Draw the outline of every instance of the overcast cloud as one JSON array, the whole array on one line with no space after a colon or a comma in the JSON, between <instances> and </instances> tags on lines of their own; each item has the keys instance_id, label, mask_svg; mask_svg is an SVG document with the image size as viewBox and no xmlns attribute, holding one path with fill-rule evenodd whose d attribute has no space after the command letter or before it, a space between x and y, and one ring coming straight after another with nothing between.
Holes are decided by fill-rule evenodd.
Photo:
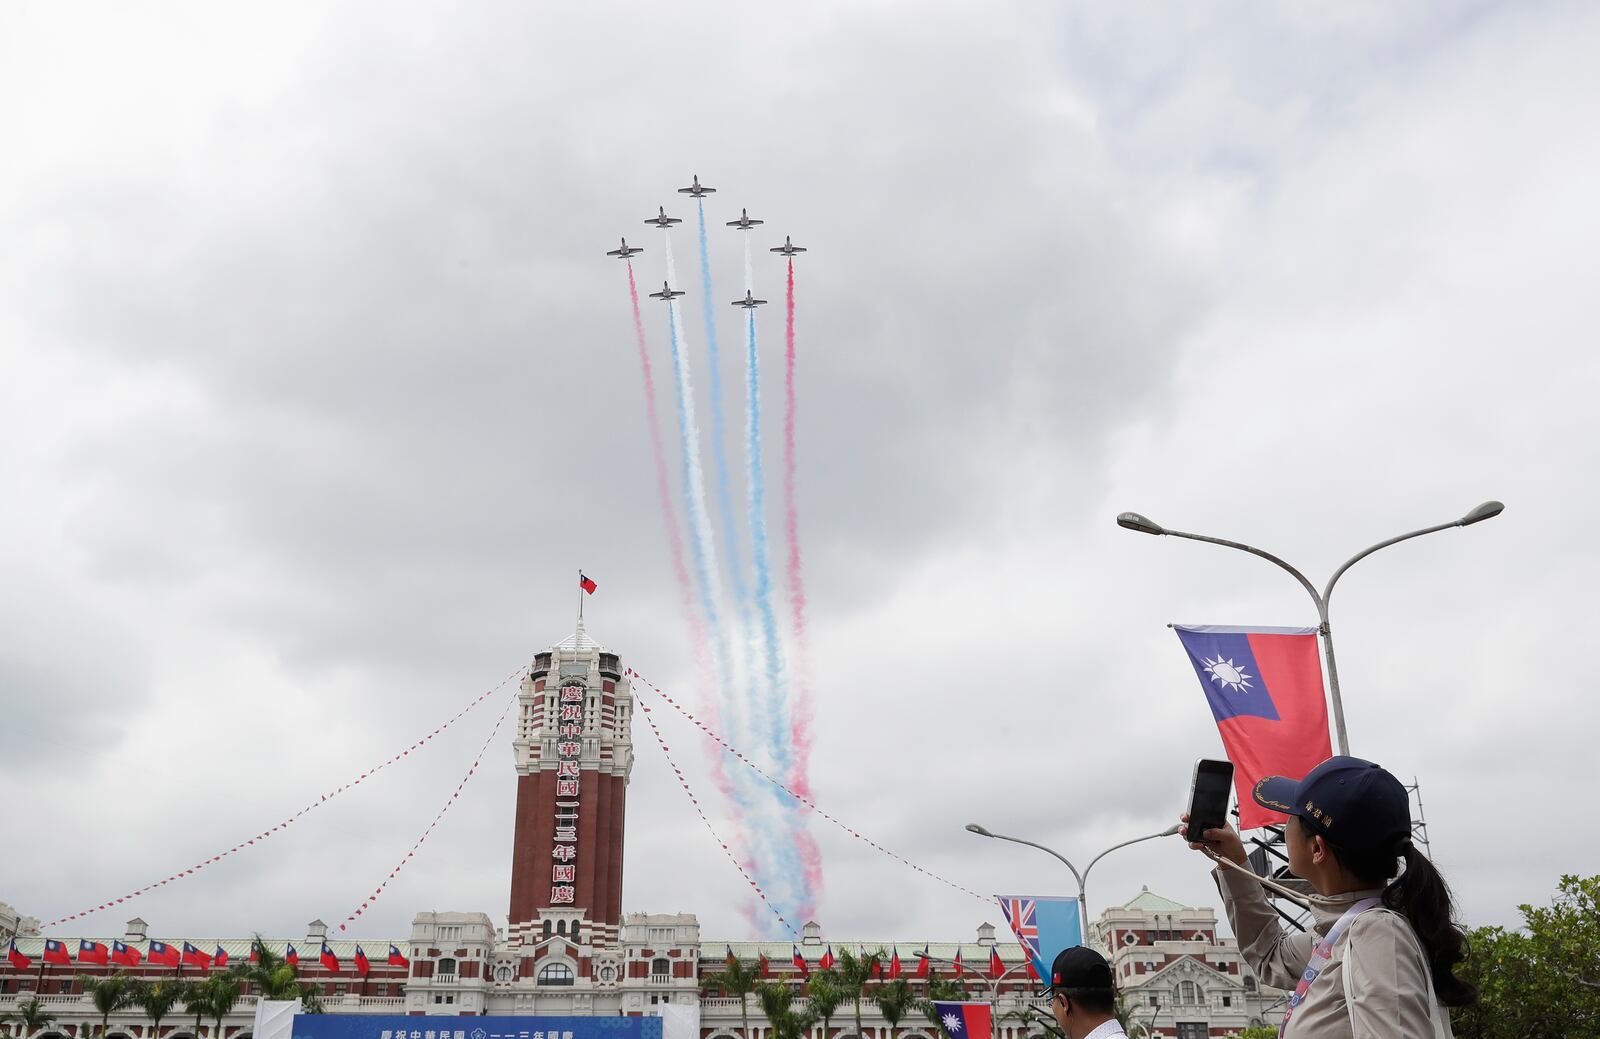
<instances>
[{"instance_id":1,"label":"overcast cloud","mask_svg":"<svg viewBox=\"0 0 1600 1039\"><path fill-rule=\"evenodd\" d=\"M640 223L695 173L720 189L707 216L730 220L741 205L800 243L800 512L812 606L819 803L890 847L976 890L1072 891L1049 858L964 834L968 820L1054 845L1076 860L1173 820L1194 758L1221 752L1213 723L1168 622L1312 624L1313 609L1288 577L1240 554L1116 529L1117 511L1263 545L1321 578L1363 545L1503 499L1503 518L1394 548L1351 570L1333 605L1352 749L1421 782L1433 848L1471 924L1513 922L1516 903L1547 899L1560 874L1600 872L1600 850L1579 824L1599 718L1588 664L1597 455L1593 183L1600 168L1600 11L1578 3L1129 8L1124 5L383 5L13 5L0 19L0 493L8 504L0 553L0 796L7 838L0 899L46 919L104 901L256 832L392 753L571 632L575 568L599 579L589 630L657 685L691 694L695 674L656 498L624 281L604 253L622 233L641 246L640 281L662 278L661 235ZM65 933L115 934L135 911L165 935L299 934L314 916L337 923L394 866L465 771L504 700L498 697L439 740L250 853ZM401 937L418 910L506 911L514 783L504 731L465 796L354 933ZM697 912L710 938L751 936L732 874L643 730L628 818L627 910ZM816 819L828 876L820 922L845 939L956 939L998 911L921 878ZM1191 905L1217 903L1202 865L1176 843L1149 843L1104 860L1090 880L1093 909L1151 888ZM762 313L768 402L781 400L781 313ZM741 244L731 232L713 238L719 292L737 296ZM684 728L659 715L701 791L713 785ZM757 262L757 294L781 299L781 267ZM665 323L648 311L662 391ZM701 368L705 342L696 305L686 313Z\"/></svg>"}]
</instances>

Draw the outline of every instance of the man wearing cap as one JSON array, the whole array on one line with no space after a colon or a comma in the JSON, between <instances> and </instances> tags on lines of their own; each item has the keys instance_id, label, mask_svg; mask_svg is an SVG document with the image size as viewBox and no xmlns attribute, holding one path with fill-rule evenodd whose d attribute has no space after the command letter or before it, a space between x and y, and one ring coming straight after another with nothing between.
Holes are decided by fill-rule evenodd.
<instances>
[{"instance_id":1,"label":"man wearing cap","mask_svg":"<svg viewBox=\"0 0 1600 1039\"><path fill-rule=\"evenodd\" d=\"M1288 1039L1346 1039L1350 1037L1450 1037L1447 1005L1462 1005L1475 1000L1475 989L1453 976L1452 969L1464 956L1464 938L1453 924L1448 890L1430 861L1412 846L1408 794L1395 776L1371 762L1342 755L1324 761L1300 780L1272 776L1257 783L1251 795L1258 804L1287 814L1284 836L1290 871L1317 892L1308 899L1314 925L1310 933L1285 933L1256 875L1249 869L1243 843L1231 826L1205 830L1203 847L1220 861L1213 873L1244 957L1266 984L1292 991L1281 1032Z\"/></svg>"},{"instance_id":2,"label":"man wearing cap","mask_svg":"<svg viewBox=\"0 0 1600 1039\"><path fill-rule=\"evenodd\" d=\"M1090 948L1079 946L1063 950L1054 959L1046 992L1050 995L1053 1015L1067 1039L1115 1039L1126 1035L1114 1014L1116 993L1111 967L1101 955Z\"/></svg>"}]
</instances>

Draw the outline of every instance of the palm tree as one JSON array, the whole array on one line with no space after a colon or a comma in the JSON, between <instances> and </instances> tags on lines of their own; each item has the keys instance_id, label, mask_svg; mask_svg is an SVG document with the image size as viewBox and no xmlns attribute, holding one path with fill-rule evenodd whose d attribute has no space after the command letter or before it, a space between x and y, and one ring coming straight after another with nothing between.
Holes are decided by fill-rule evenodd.
<instances>
[{"instance_id":1,"label":"palm tree","mask_svg":"<svg viewBox=\"0 0 1600 1039\"><path fill-rule=\"evenodd\" d=\"M217 1039L222 1035L222 1020L233 1008L241 994L241 982L238 977L228 973L210 974L203 980L191 985L184 994L185 1009L195 1015L195 1037L199 1037L202 1016L210 1016L215 1022L213 1037Z\"/></svg>"},{"instance_id":2,"label":"palm tree","mask_svg":"<svg viewBox=\"0 0 1600 1039\"><path fill-rule=\"evenodd\" d=\"M732 956L730 951L724 970L713 975L707 979L707 985L715 987L728 995L737 997L740 1001L743 1039L749 1039L748 1006L747 996L760 984L759 972L755 964L746 965L741 961Z\"/></svg>"},{"instance_id":3,"label":"palm tree","mask_svg":"<svg viewBox=\"0 0 1600 1039\"><path fill-rule=\"evenodd\" d=\"M126 1007L133 1001L135 985L134 980L123 972L117 971L102 977L79 975L79 983L101 1016L100 1036L104 1037L108 1029L109 1016Z\"/></svg>"},{"instance_id":4,"label":"palm tree","mask_svg":"<svg viewBox=\"0 0 1600 1039\"><path fill-rule=\"evenodd\" d=\"M151 1035L155 1039L159 1039L160 1021L169 1014L179 1002L186 1002L189 983L173 978L153 982L141 981L135 985L132 1002L142 1008L153 1023Z\"/></svg>"},{"instance_id":5,"label":"palm tree","mask_svg":"<svg viewBox=\"0 0 1600 1039\"><path fill-rule=\"evenodd\" d=\"M20 1028L20 1036L24 1039L33 1031L42 1027L55 1019L55 1015L44 1010L41 1000L35 996L26 1001L19 1002L15 1012L0 1016L6 1019L18 1021Z\"/></svg>"},{"instance_id":6,"label":"palm tree","mask_svg":"<svg viewBox=\"0 0 1600 1039\"><path fill-rule=\"evenodd\" d=\"M836 970L830 969L820 971L811 979L808 990L808 1008L811 1014L823 1024L822 1039L829 1039L829 1030L832 1017L847 996L841 985Z\"/></svg>"},{"instance_id":7,"label":"palm tree","mask_svg":"<svg viewBox=\"0 0 1600 1039\"><path fill-rule=\"evenodd\" d=\"M881 960L881 951L859 956L844 948L839 954L834 972L837 985L843 998L852 1001L853 1007L856 1039L862 1037L861 1002L867 984L875 968Z\"/></svg>"},{"instance_id":8,"label":"palm tree","mask_svg":"<svg viewBox=\"0 0 1600 1039\"><path fill-rule=\"evenodd\" d=\"M904 978L896 978L880 986L873 997L881 1015L889 1026L891 1035L907 1012L916 1006L917 998L909 983Z\"/></svg>"},{"instance_id":9,"label":"palm tree","mask_svg":"<svg viewBox=\"0 0 1600 1039\"><path fill-rule=\"evenodd\" d=\"M804 1039L805 1033L815 1024L816 1016L811 1008L797 1013L793 1008L794 992L785 983L774 981L761 983L755 990L767 1020L777 1039Z\"/></svg>"},{"instance_id":10,"label":"palm tree","mask_svg":"<svg viewBox=\"0 0 1600 1039\"><path fill-rule=\"evenodd\" d=\"M304 1013L318 1014L323 1012L319 988L316 984L299 981L296 966L285 961L282 956L268 950L258 933L253 940L256 959L230 968L230 975L255 986L258 995L265 1000L302 1000Z\"/></svg>"}]
</instances>

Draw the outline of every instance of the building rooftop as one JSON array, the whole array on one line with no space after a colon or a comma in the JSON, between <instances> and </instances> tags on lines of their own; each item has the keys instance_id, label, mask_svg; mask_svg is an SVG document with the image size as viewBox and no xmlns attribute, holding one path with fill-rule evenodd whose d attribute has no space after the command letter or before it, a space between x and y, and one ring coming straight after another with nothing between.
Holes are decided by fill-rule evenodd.
<instances>
[{"instance_id":1,"label":"building rooftop","mask_svg":"<svg viewBox=\"0 0 1600 1039\"><path fill-rule=\"evenodd\" d=\"M1147 911L1170 912L1187 910L1194 907L1186 906L1152 892L1145 886L1138 895L1124 904L1123 908Z\"/></svg>"}]
</instances>

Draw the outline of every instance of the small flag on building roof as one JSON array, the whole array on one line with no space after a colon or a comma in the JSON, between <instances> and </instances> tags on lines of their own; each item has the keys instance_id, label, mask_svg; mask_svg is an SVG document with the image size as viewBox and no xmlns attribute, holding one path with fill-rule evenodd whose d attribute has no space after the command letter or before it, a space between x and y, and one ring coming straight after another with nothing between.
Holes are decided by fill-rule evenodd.
<instances>
[{"instance_id":1,"label":"small flag on building roof","mask_svg":"<svg viewBox=\"0 0 1600 1039\"><path fill-rule=\"evenodd\" d=\"M594 594L597 588L597 583L586 576L580 571L580 586L584 592L591 595Z\"/></svg>"},{"instance_id":2,"label":"small flag on building roof","mask_svg":"<svg viewBox=\"0 0 1600 1039\"><path fill-rule=\"evenodd\" d=\"M179 951L165 943L153 940L149 942L147 958L150 962L162 964L166 966L179 967L181 963Z\"/></svg>"},{"instance_id":3,"label":"small flag on building roof","mask_svg":"<svg viewBox=\"0 0 1600 1039\"><path fill-rule=\"evenodd\" d=\"M299 960L297 951L292 944L286 943L286 952L284 958L285 963L298 966Z\"/></svg>"},{"instance_id":4,"label":"small flag on building roof","mask_svg":"<svg viewBox=\"0 0 1600 1039\"><path fill-rule=\"evenodd\" d=\"M138 966L141 961L142 957L138 950L129 946L118 940L113 940L110 958L111 962L123 966Z\"/></svg>"},{"instance_id":5,"label":"small flag on building roof","mask_svg":"<svg viewBox=\"0 0 1600 1039\"><path fill-rule=\"evenodd\" d=\"M902 973L902 964L896 947L892 953L888 969L888 978L892 980L900 978Z\"/></svg>"},{"instance_id":6,"label":"small flag on building roof","mask_svg":"<svg viewBox=\"0 0 1600 1039\"><path fill-rule=\"evenodd\" d=\"M927 946L925 943L925 947L919 955L918 962L913 975L916 978L925 978L929 977L931 962Z\"/></svg>"},{"instance_id":7,"label":"small flag on building roof","mask_svg":"<svg viewBox=\"0 0 1600 1039\"><path fill-rule=\"evenodd\" d=\"M388 963L392 966L409 967L409 960L396 945L389 945Z\"/></svg>"},{"instance_id":8,"label":"small flag on building roof","mask_svg":"<svg viewBox=\"0 0 1600 1039\"><path fill-rule=\"evenodd\" d=\"M991 947L991 953L989 969L991 977L998 978L1004 973L1004 967L997 948Z\"/></svg>"},{"instance_id":9,"label":"small flag on building roof","mask_svg":"<svg viewBox=\"0 0 1600 1039\"><path fill-rule=\"evenodd\" d=\"M824 954L819 961L819 967L824 970L832 969L836 962L830 944L826 949Z\"/></svg>"},{"instance_id":10,"label":"small flag on building roof","mask_svg":"<svg viewBox=\"0 0 1600 1039\"><path fill-rule=\"evenodd\" d=\"M202 969L207 969L210 965L210 956L204 953L186 940L182 945L181 963L197 966Z\"/></svg>"},{"instance_id":11,"label":"small flag on building roof","mask_svg":"<svg viewBox=\"0 0 1600 1039\"><path fill-rule=\"evenodd\" d=\"M795 968L801 972L803 976L809 976L809 968L807 963L797 946L792 946L792 954L791 961Z\"/></svg>"},{"instance_id":12,"label":"small flag on building roof","mask_svg":"<svg viewBox=\"0 0 1600 1039\"><path fill-rule=\"evenodd\" d=\"M354 959L355 970L364 977L370 973L370 962L359 943L355 948Z\"/></svg>"},{"instance_id":13,"label":"small flag on building roof","mask_svg":"<svg viewBox=\"0 0 1600 1039\"><path fill-rule=\"evenodd\" d=\"M10 943L7 956L8 962L16 970L28 970L32 964L32 960L17 950L14 938Z\"/></svg>"},{"instance_id":14,"label":"small flag on building roof","mask_svg":"<svg viewBox=\"0 0 1600 1039\"><path fill-rule=\"evenodd\" d=\"M70 965L71 958L64 944L58 940L52 939L47 939L44 944L43 951L43 960L47 963L62 965Z\"/></svg>"},{"instance_id":15,"label":"small flag on building roof","mask_svg":"<svg viewBox=\"0 0 1600 1039\"><path fill-rule=\"evenodd\" d=\"M108 965L109 951L106 946L100 943L80 939L80 945L77 960L81 963L92 963L103 966Z\"/></svg>"},{"instance_id":16,"label":"small flag on building roof","mask_svg":"<svg viewBox=\"0 0 1600 1039\"><path fill-rule=\"evenodd\" d=\"M336 973L340 971L340 963L336 956L326 942L323 942L321 946L319 961L322 967L328 971Z\"/></svg>"},{"instance_id":17,"label":"small flag on building roof","mask_svg":"<svg viewBox=\"0 0 1600 1039\"><path fill-rule=\"evenodd\" d=\"M213 963L218 969L225 968L228 964L229 956L225 949L219 943L213 956Z\"/></svg>"}]
</instances>

